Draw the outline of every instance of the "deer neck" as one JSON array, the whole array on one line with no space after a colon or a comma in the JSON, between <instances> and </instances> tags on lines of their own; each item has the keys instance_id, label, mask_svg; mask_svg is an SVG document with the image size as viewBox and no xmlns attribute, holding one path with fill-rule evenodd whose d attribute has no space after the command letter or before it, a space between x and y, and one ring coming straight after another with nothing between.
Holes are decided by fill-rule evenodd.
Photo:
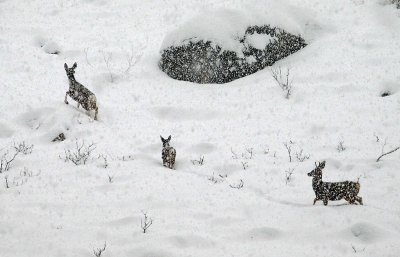
<instances>
[{"instance_id":1,"label":"deer neck","mask_svg":"<svg viewBox=\"0 0 400 257\"><path fill-rule=\"evenodd\" d=\"M69 83L70 86L76 83L76 79L75 79L74 75L68 75Z\"/></svg>"},{"instance_id":2,"label":"deer neck","mask_svg":"<svg viewBox=\"0 0 400 257\"><path fill-rule=\"evenodd\" d=\"M313 188L319 187L318 186L322 181L322 177L318 176L315 176L314 178L313 176L312 183Z\"/></svg>"}]
</instances>

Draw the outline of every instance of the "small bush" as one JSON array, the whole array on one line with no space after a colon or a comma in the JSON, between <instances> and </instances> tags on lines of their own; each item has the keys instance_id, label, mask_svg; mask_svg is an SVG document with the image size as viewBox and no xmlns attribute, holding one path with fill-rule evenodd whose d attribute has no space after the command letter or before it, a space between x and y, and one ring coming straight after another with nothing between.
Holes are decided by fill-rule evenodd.
<instances>
[{"instance_id":1,"label":"small bush","mask_svg":"<svg viewBox=\"0 0 400 257\"><path fill-rule=\"evenodd\" d=\"M94 143L88 144L87 145L83 139L80 143L77 139L75 145L75 149L65 149L64 152L64 157L59 156L62 159L66 162L70 161L76 165L85 165L89 159L92 153L96 148Z\"/></svg>"},{"instance_id":2,"label":"small bush","mask_svg":"<svg viewBox=\"0 0 400 257\"><path fill-rule=\"evenodd\" d=\"M2 154L0 154L0 173L2 173L9 170L14 162L16 157L19 153L18 151L13 152L15 153L10 153L9 149Z\"/></svg>"}]
</instances>

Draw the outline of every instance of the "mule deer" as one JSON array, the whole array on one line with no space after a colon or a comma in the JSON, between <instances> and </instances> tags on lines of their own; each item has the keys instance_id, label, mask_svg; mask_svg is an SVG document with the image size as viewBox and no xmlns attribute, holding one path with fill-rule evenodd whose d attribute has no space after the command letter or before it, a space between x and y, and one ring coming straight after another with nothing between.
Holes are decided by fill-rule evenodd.
<instances>
[{"instance_id":1,"label":"mule deer","mask_svg":"<svg viewBox=\"0 0 400 257\"><path fill-rule=\"evenodd\" d=\"M351 204L356 204L355 200L356 201L363 205L362 198L357 196L361 187L359 182L346 181L340 182L322 182L322 170L325 166L325 160L321 163L315 163L316 168L307 174L313 177L312 182L312 186L315 193L314 206L317 200L322 200L325 206L328 204L328 200L333 201L344 199L343 198Z\"/></svg>"},{"instance_id":2,"label":"mule deer","mask_svg":"<svg viewBox=\"0 0 400 257\"><path fill-rule=\"evenodd\" d=\"M78 109L80 104L83 108L88 111L94 110L95 114L94 119L97 120L98 109L96 97L93 93L84 86L75 80L74 73L75 73L75 69L77 66L77 65L76 61L70 69L66 63L65 62L64 67L66 71L69 82L69 89L66 93L64 102L68 105L67 96L69 96L78 103L77 107Z\"/></svg>"},{"instance_id":3,"label":"mule deer","mask_svg":"<svg viewBox=\"0 0 400 257\"><path fill-rule=\"evenodd\" d=\"M166 139L164 139L161 135L160 137L163 144L162 154L163 166L173 169L174 167L176 154L176 150L172 147L169 144L169 143L171 139L171 135Z\"/></svg>"}]
</instances>

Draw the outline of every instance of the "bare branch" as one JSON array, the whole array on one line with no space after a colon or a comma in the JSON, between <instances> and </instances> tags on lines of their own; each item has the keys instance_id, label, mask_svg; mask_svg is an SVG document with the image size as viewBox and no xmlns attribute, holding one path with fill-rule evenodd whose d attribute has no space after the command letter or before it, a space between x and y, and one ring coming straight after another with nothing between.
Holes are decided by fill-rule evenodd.
<instances>
[{"instance_id":1,"label":"bare branch","mask_svg":"<svg viewBox=\"0 0 400 257\"><path fill-rule=\"evenodd\" d=\"M65 157L59 157L62 159L66 162L70 161L76 165L85 165L90 157L92 152L96 149L95 144L96 143L92 143L88 145L86 145L84 140L80 143L77 138L75 144L75 150L65 149L64 150Z\"/></svg>"},{"instance_id":2,"label":"bare branch","mask_svg":"<svg viewBox=\"0 0 400 257\"><path fill-rule=\"evenodd\" d=\"M380 156L379 157L376 161L377 162L379 162L382 157L392 153L400 149L400 147L398 147L388 152L384 153Z\"/></svg>"},{"instance_id":3,"label":"bare branch","mask_svg":"<svg viewBox=\"0 0 400 257\"><path fill-rule=\"evenodd\" d=\"M3 171L8 171L11 167L11 166L14 161L16 157L19 153L18 151L14 151L16 152L11 156L7 156L9 155L9 151L7 150L0 158L0 173L5 172Z\"/></svg>"},{"instance_id":4,"label":"bare branch","mask_svg":"<svg viewBox=\"0 0 400 257\"><path fill-rule=\"evenodd\" d=\"M111 70L111 63L112 57L112 53L106 53L103 51L102 53L104 61L110 77L110 82L113 83L114 83L114 76Z\"/></svg>"},{"instance_id":5,"label":"bare branch","mask_svg":"<svg viewBox=\"0 0 400 257\"><path fill-rule=\"evenodd\" d=\"M345 149L346 151L346 146L345 148L344 143L343 141L340 141L337 147L337 151L340 152L344 151Z\"/></svg>"},{"instance_id":6,"label":"bare branch","mask_svg":"<svg viewBox=\"0 0 400 257\"><path fill-rule=\"evenodd\" d=\"M303 149L300 149L300 151L295 153L296 157L296 159L300 162L304 162L304 161L309 159L310 158L310 154L307 154L303 153Z\"/></svg>"},{"instance_id":7,"label":"bare branch","mask_svg":"<svg viewBox=\"0 0 400 257\"><path fill-rule=\"evenodd\" d=\"M243 180L241 178L239 184L235 185L230 184L229 186L232 188L240 189L243 188L244 184Z\"/></svg>"},{"instance_id":8,"label":"bare branch","mask_svg":"<svg viewBox=\"0 0 400 257\"><path fill-rule=\"evenodd\" d=\"M5 184L7 189L10 188L9 185L8 181L8 177L6 174L5 179Z\"/></svg>"},{"instance_id":9,"label":"bare branch","mask_svg":"<svg viewBox=\"0 0 400 257\"><path fill-rule=\"evenodd\" d=\"M254 154L253 149L254 148L247 148L246 151L246 153L242 153L242 157L245 159L252 159Z\"/></svg>"},{"instance_id":10,"label":"bare branch","mask_svg":"<svg viewBox=\"0 0 400 257\"><path fill-rule=\"evenodd\" d=\"M270 71L272 76L278 85L282 90L285 94L285 98L288 99L289 99L292 93L292 80L290 77L290 69L288 68L286 68L286 72L284 75L282 72L282 68L280 67L276 67L278 68L271 68Z\"/></svg>"},{"instance_id":11,"label":"bare branch","mask_svg":"<svg viewBox=\"0 0 400 257\"><path fill-rule=\"evenodd\" d=\"M295 168L289 168L289 169L285 171L286 185L291 181L291 176L293 175L294 169Z\"/></svg>"},{"instance_id":12,"label":"bare branch","mask_svg":"<svg viewBox=\"0 0 400 257\"><path fill-rule=\"evenodd\" d=\"M153 224L153 220L147 216L147 213L143 212L142 212L144 216L144 221L142 218L141 222L141 226L144 234L145 233L146 233L148 228Z\"/></svg>"},{"instance_id":13,"label":"bare branch","mask_svg":"<svg viewBox=\"0 0 400 257\"><path fill-rule=\"evenodd\" d=\"M31 145L26 145L25 141L23 141L16 144L14 141L14 148L16 152L21 153L25 155L31 154L33 150L34 145L33 144Z\"/></svg>"},{"instance_id":14,"label":"bare branch","mask_svg":"<svg viewBox=\"0 0 400 257\"><path fill-rule=\"evenodd\" d=\"M140 60L144 53L144 49L146 48L147 44L144 44L134 56L134 53L133 46L131 47L131 51L129 54L127 53L126 57L128 65L124 73L129 73L130 69L136 65L139 60Z\"/></svg>"},{"instance_id":15,"label":"bare branch","mask_svg":"<svg viewBox=\"0 0 400 257\"><path fill-rule=\"evenodd\" d=\"M232 146L231 148L232 158L234 159L238 159L238 155L233 151Z\"/></svg>"},{"instance_id":16,"label":"bare branch","mask_svg":"<svg viewBox=\"0 0 400 257\"><path fill-rule=\"evenodd\" d=\"M85 57L86 61L89 66L93 67L91 63L90 64L88 56L89 48L89 47L85 48L84 47Z\"/></svg>"},{"instance_id":17,"label":"bare branch","mask_svg":"<svg viewBox=\"0 0 400 257\"><path fill-rule=\"evenodd\" d=\"M191 160L191 161L193 165L197 165L202 166L204 163L204 156L202 156L198 159L200 160Z\"/></svg>"},{"instance_id":18,"label":"bare branch","mask_svg":"<svg viewBox=\"0 0 400 257\"><path fill-rule=\"evenodd\" d=\"M96 257L100 257L102 253L106 250L106 243L105 241L103 248L97 248L97 250L93 249L93 252Z\"/></svg>"},{"instance_id":19,"label":"bare branch","mask_svg":"<svg viewBox=\"0 0 400 257\"><path fill-rule=\"evenodd\" d=\"M108 174L107 176L108 176L109 183L113 183L114 175L112 175L112 176Z\"/></svg>"},{"instance_id":20,"label":"bare branch","mask_svg":"<svg viewBox=\"0 0 400 257\"><path fill-rule=\"evenodd\" d=\"M109 166L108 161L108 159L106 155L100 154L98 157L98 159L103 159L103 163L102 166L103 168L107 168Z\"/></svg>"},{"instance_id":21,"label":"bare branch","mask_svg":"<svg viewBox=\"0 0 400 257\"><path fill-rule=\"evenodd\" d=\"M287 150L289 158L289 162L292 162L292 154L291 156L292 149L290 144L292 144L291 140L289 144L287 142L283 143L285 147Z\"/></svg>"}]
</instances>

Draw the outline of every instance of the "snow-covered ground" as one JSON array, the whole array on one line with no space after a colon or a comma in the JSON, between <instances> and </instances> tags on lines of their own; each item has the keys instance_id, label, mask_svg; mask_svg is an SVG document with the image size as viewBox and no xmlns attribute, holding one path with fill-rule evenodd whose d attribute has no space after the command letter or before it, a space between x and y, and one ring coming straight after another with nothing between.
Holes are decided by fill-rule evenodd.
<instances>
[{"instance_id":1,"label":"snow-covered ground","mask_svg":"<svg viewBox=\"0 0 400 257\"><path fill-rule=\"evenodd\" d=\"M400 256L400 150L375 161L379 155L400 145L400 11L382 0L310 0L268 1L154 0L150 1L60 0L0 0L0 156L20 141L34 146L31 154L17 156L10 169L0 174L0 257L35 256L94 256L93 250L107 245L102 257L136 256L140 257L281 256ZM290 69L293 80L293 96L287 100L267 69L225 85L202 85L172 80L158 69L159 51L165 37L200 13L222 9L245 10L287 11L291 22L296 22L308 44L306 48L274 65ZM327 181L360 180L364 206L350 205L345 201L312 204L314 197L310 178L305 174L314 168L314 161L327 161L323 179ZM75 78L95 93L99 102L99 121L94 121L71 100L69 105L63 104L68 82L63 65L78 62ZM75 141L95 144L96 148L87 164L78 166L63 160L65 150L74 149ZM162 167L160 135L172 135L171 145L177 149L176 171ZM140 227L145 212L154 222L144 235ZM62 131L68 138L63 142L51 142ZM300 163L295 156L302 150L309 158ZM284 143L291 147L293 159L290 163ZM204 156L204 165L194 165L191 161ZM136 64L127 71L129 58ZM293 171L290 181L286 181L287 171ZM345 147L344 151L336 150L341 141ZM386 91L393 93L387 97L379 96ZM243 189L233 188L243 181ZM287 20L276 18L277 23Z\"/></svg>"}]
</instances>

